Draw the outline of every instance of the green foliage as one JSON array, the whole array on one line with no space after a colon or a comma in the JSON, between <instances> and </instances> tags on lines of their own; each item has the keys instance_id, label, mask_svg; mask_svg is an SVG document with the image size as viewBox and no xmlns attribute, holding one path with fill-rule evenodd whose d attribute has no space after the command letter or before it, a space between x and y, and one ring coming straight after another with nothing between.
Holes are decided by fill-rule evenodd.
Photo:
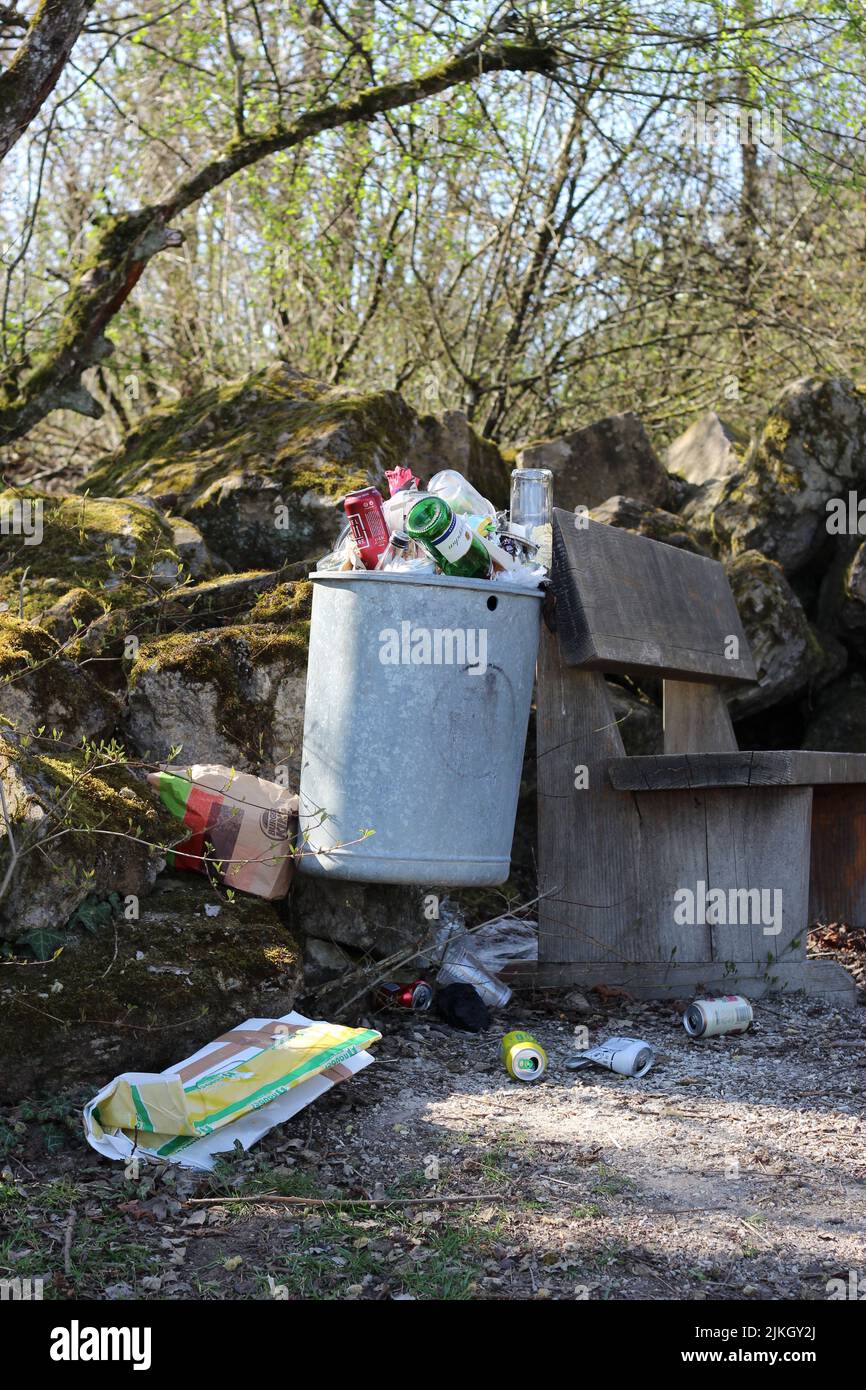
<instances>
[{"instance_id":1,"label":"green foliage","mask_svg":"<svg viewBox=\"0 0 866 1390\"><path fill-rule=\"evenodd\" d=\"M46 928L37 928L21 938L20 943L30 951L35 959L41 962L45 962L50 960L60 953L66 943L65 937L59 933Z\"/></svg>"},{"instance_id":2,"label":"green foliage","mask_svg":"<svg viewBox=\"0 0 866 1390\"><path fill-rule=\"evenodd\" d=\"M71 930L80 929L94 935L99 929L109 925L114 920L121 915L123 907L120 895L115 891L104 897L91 894L82 902L66 925Z\"/></svg>"},{"instance_id":3,"label":"green foliage","mask_svg":"<svg viewBox=\"0 0 866 1390\"><path fill-rule=\"evenodd\" d=\"M854 0L821 0L807 8L770 5L769 0L617 1L577 10L572 0L518 7L505 38L547 40L563 64L556 78L502 72L410 103L374 121L340 126L234 174L180 219L186 248L156 257L110 328L116 349L94 386L108 412L98 426L64 415L34 437L33 448L55 457L58 428L77 465L107 452L147 409L244 376L280 354L315 377L356 386L398 384L419 410L465 408L481 429L511 443L621 409L638 409L662 435L674 433L698 410L715 407L749 424L781 382L809 370L853 374L866 351L862 254L864 15ZM106 255L126 254L137 210L247 139L278 132L303 113L440 65L504 12L481 4L370 6L339 0L326 8L264 0L254 4L169 6L118 22L110 44L102 26L85 33L57 90L58 120L47 110L14 150L8 170L19 195L0 211L0 248L10 275L0 309L0 355L36 363L57 330L66 284L102 272ZM701 103L738 119L756 111L779 136L778 144L685 139L682 131ZM2 384L14 397L17 367Z\"/></svg>"}]
</instances>

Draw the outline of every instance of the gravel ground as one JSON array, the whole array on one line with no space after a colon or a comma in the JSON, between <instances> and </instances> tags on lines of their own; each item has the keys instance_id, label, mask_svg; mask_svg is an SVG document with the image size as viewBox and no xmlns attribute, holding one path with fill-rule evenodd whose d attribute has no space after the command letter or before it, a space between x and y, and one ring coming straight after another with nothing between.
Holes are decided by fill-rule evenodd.
<instances>
[{"instance_id":1,"label":"gravel ground","mask_svg":"<svg viewBox=\"0 0 866 1390\"><path fill-rule=\"evenodd\" d=\"M0 1274L45 1275L47 1297L361 1299L826 1300L829 1281L855 1274L866 1291L863 1102L866 1061L863 1008L847 1011L794 997L756 1004L752 1032L699 1042L687 1038L674 1006L587 995L589 1010L553 992L502 1012L487 1035L458 1033L429 1016L389 1012L374 1019L384 1032L376 1063L210 1177L147 1169L135 1179L85 1147L76 1115L19 1108L0 1117L17 1142L7 1147L0 1202ZM588 1027L591 1043L617 1031L646 1039L658 1050L658 1063L643 1079L627 1079L599 1069L566 1071L576 1025ZM532 1086L512 1082L498 1062L499 1036L516 1025L531 1030L549 1052L550 1074Z\"/></svg>"},{"instance_id":2,"label":"gravel ground","mask_svg":"<svg viewBox=\"0 0 866 1390\"><path fill-rule=\"evenodd\" d=\"M543 1011L513 1008L499 1016L497 1036L459 1034L439 1023L389 1017L388 1033L359 1095L345 1101L359 1115L345 1148L362 1147L369 1175L384 1186L402 1169L438 1166L440 1189L470 1191L485 1149L495 1154L503 1189L539 1203L528 1213L508 1213L501 1268L484 1272L476 1292L480 1297L702 1298L825 1298L827 1279L866 1268L864 1189L866 1178L863 1113L866 1052L863 1009L841 1011L818 1003L788 999L755 1006L756 1020L749 1034L694 1041L687 1036L672 1005L615 1000L583 1014L553 1000ZM598 1068L570 1073L563 1064L575 1046L574 1029L577 1017L588 1026L591 1044L614 1032L644 1038L657 1049L657 1066L642 1079L626 1079ZM547 1049L551 1063L549 1075L537 1085L513 1083L498 1063L498 1032L517 1026L528 1028ZM332 1120L320 1113L313 1125L339 1147Z\"/></svg>"}]
</instances>

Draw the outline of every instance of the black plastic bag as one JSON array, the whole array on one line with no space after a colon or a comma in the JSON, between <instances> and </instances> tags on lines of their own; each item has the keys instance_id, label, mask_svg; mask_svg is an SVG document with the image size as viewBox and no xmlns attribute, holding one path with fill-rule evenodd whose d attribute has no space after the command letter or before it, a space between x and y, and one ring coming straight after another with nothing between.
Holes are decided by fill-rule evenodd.
<instances>
[{"instance_id":1,"label":"black plastic bag","mask_svg":"<svg viewBox=\"0 0 866 1390\"><path fill-rule=\"evenodd\" d=\"M476 1033L487 1030L491 1023L491 1013L475 988L471 985L464 983L454 983L437 990L435 998L437 1011L442 1019L452 1026L462 1030Z\"/></svg>"}]
</instances>

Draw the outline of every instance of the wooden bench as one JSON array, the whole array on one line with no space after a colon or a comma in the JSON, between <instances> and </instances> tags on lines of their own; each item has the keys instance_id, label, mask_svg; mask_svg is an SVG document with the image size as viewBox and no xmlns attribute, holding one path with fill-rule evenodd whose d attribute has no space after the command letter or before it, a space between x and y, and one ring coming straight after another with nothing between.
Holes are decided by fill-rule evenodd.
<instances>
[{"instance_id":1,"label":"wooden bench","mask_svg":"<svg viewBox=\"0 0 866 1390\"><path fill-rule=\"evenodd\" d=\"M758 995L774 989L799 989L853 1003L856 986L841 964L806 958L807 929L812 920L866 921L866 754L738 750L723 691L756 680L756 672L723 567L718 562L556 509L554 513L553 627L542 629L538 692L538 779L540 978L545 983L617 986L641 997L686 996L702 989ZM627 757L603 672L663 680L664 754Z\"/></svg>"}]
</instances>

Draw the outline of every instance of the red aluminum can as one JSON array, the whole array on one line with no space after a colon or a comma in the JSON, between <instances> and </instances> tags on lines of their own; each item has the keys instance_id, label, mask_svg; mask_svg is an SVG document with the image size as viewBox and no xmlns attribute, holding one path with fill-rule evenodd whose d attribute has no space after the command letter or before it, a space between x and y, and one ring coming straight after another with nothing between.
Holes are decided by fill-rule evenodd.
<instances>
[{"instance_id":1,"label":"red aluminum can","mask_svg":"<svg viewBox=\"0 0 866 1390\"><path fill-rule=\"evenodd\" d=\"M408 984L393 982L383 983L377 991L376 1002L382 1007L396 1007L420 1011L429 1010L433 997L433 988L421 979Z\"/></svg>"},{"instance_id":2,"label":"red aluminum can","mask_svg":"<svg viewBox=\"0 0 866 1390\"><path fill-rule=\"evenodd\" d=\"M369 570L374 569L389 540L389 531L384 515L382 497L375 487L371 486L348 494L344 500L344 509L351 526L354 539L364 566Z\"/></svg>"}]
</instances>

